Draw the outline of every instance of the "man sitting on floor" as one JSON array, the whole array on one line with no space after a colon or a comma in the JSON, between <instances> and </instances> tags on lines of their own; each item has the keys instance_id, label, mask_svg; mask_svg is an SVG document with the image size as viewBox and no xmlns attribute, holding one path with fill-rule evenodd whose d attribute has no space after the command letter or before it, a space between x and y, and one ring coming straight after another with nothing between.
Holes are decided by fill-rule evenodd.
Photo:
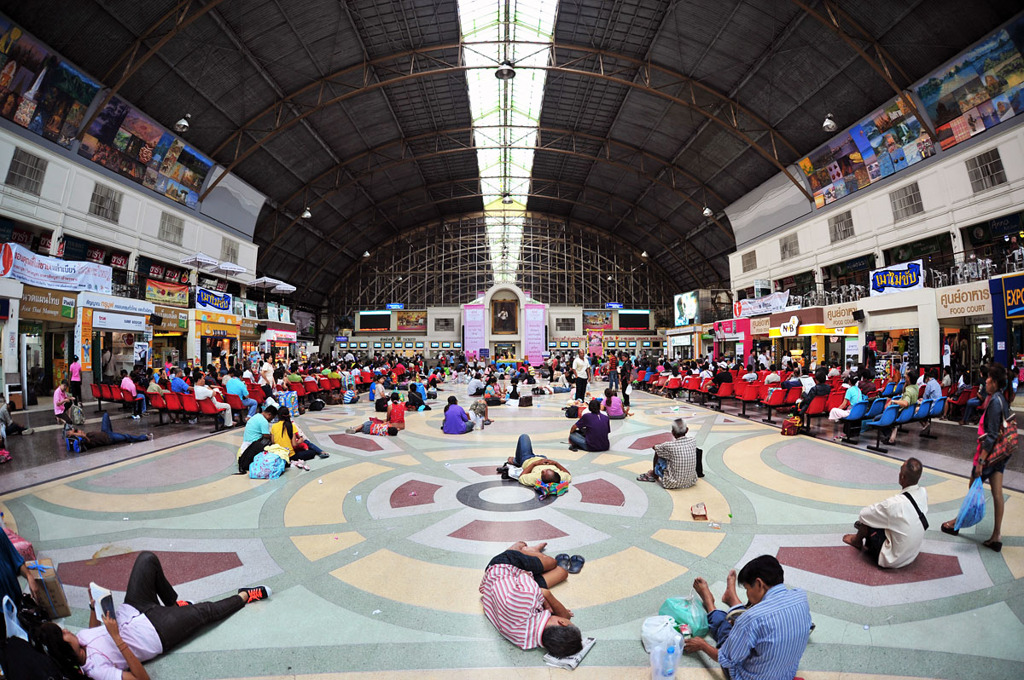
<instances>
[{"instance_id":1,"label":"man sitting on floor","mask_svg":"<svg viewBox=\"0 0 1024 680\"><path fill-rule=\"evenodd\" d=\"M724 632L719 624L716 635L720 636L718 650L697 639L689 639L684 645L685 652L703 651L718 662L734 680L792 680L795 676L802 656L806 648L812 626L807 595L801 589L787 589L783 582L785 572L777 559L769 555L763 555L750 561L740 570L737 580L745 588L748 602L747 609L738 619L734 616L731 629ZM714 620L721 624L723 618L728 622L729 614L715 615ZM730 597L728 603L739 603L739 598Z\"/></svg>"},{"instance_id":2,"label":"man sitting on floor","mask_svg":"<svg viewBox=\"0 0 1024 680\"><path fill-rule=\"evenodd\" d=\"M536 488L541 484L559 484L563 482L571 483L571 474L566 468L556 461L534 454L530 437L526 434L522 434L519 438L514 456L508 458L507 464L515 467L507 471L508 476L518 479L519 483L532 488Z\"/></svg>"},{"instance_id":3,"label":"man sitting on floor","mask_svg":"<svg viewBox=\"0 0 1024 680\"><path fill-rule=\"evenodd\" d=\"M609 435L611 430L609 417L601 412L601 401L594 399L589 402L588 412L578 419L570 429L569 442L569 450L574 451L581 449L588 451L606 451L610 448Z\"/></svg>"},{"instance_id":4,"label":"man sitting on floor","mask_svg":"<svg viewBox=\"0 0 1024 680\"><path fill-rule=\"evenodd\" d=\"M97 620L94 603L90 601L90 625L76 634L49 621L41 625L38 634L41 642L66 671L70 672L77 668L86 676L95 680L144 680L150 678L142 663L170 651L196 634L201 628L224 619L239 611L247 604L269 598L270 590L265 585L239 589L237 593L217 601L190 603L178 599L177 593L167 580L157 556L152 551L139 552L130 575L123 604L112 614L104 612L102 623Z\"/></svg>"},{"instance_id":5,"label":"man sitting on floor","mask_svg":"<svg viewBox=\"0 0 1024 680\"><path fill-rule=\"evenodd\" d=\"M843 541L859 550L866 549L870 557L882 568L899 568L912 563L920 553L925 531L928 527L925 515L928 509L926 489L918 485L923 469L921 462L912 456L900 467L899 480L902 492L885 500L862 509L855 524L858 533L844 535Z\"/></svg>"},{"instance_id":6,"label":"man sitting on floor","mask_svg":"<svg viewBox=\"0 0 1024 680\"><path fill-rule=\"evenodd\" d=\"M676 419L672 426L673 441L656 444L652 447L655 453L651 470L637 477L637 481L652 482L658 481L664 489L686 488L694 486L698 477L703 477L702 452L696 446L694 438L687 436L688 428L683 419Z\"/></svg>"},{"instance_id":7,"label":"man sitting on floor","mask_svg":"<svg viewBox=\"0 0 1024 680\"><path fill-rule=\"evenodd\" d=\"M715 660L718 658L718 651L725 643L738 617L748 609L748 604L742 602L738 596L736 589L737 573L733 568L728 574L722 602L730 608L726 612L716 608L714 596L704 578L696 578L693 583L693 588L700 598L708 616L709 633L717 644L713 648L704 638L692 637L686 640L684 644L684 653L691 653L702 651Z\"/></svg>"},{"instance_id":8,"label":"man sitting on floor","mask_svg":"<svg viewBox=\"0 0 1024 680\"><path fill-rule=\"evenodd\" d=\"M542 646L555 657L571 656L582 649L582 636L579 628L571 623L573 612L564 607L550 592L549 588L567 579L568 572L549 556L542 553L546 543L528 547L525 542L520 541L492 559L488 565L479 588L485 615L503 637L524 650Z\"/></svg>"},{"instance_id":9,"label":"man sitting on floor","mask_svg":"<svg viewBox=\"0 0 1024 680\"><path fill-rule=\"evenodd\" d=\"M450 395L444 410L444 419L441 429L446 434L464 434L473 430L475 424L463 408L458 405L458 401L456 395Z\"/></svg>"},{"instance_id":10,"label":"man sitting on floor","mask_svg":"<svg viewBox=\"0 0 1024 680\"><path fill-rule=\"evenodd\" d=\"M104 412L101 424L101 431L86 431L74 428L68 431L67 438L76 437L80 438L88 449L126 442L140 442L149 440L147 435L132 435L114 432L111 425L109 414Z\"/></svg>"}]
</instances>

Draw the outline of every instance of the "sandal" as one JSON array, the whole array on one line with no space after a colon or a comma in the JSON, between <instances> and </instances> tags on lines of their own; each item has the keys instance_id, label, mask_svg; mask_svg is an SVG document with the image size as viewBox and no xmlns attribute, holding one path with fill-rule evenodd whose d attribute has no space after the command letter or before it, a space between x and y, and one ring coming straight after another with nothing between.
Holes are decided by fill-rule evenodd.
<instances>
[{"instance_id":1,"label":"sandal","mask_svg":"<svg viewBox=\"0 0 1024 680\"><path fill-rule=\"evenodd\" d=\"M584 566L585 560L582 556L578 555L572 555L569 559L570 565L567 571L571 574L578 574Z\"/></svg>"},{"instance_id":2,"label":"sandal","mask_svg":"<svg viewBox=\"0 0 1024 680\"><path fill-rule=\"evenodd\" d=\"M568 572L570 570L571 566L570 556L566 553L556 555L556 565L564 569Z\"/></svg>"},{"instance_id":3,"label":"sandal","mask_svg":"<svg viewBox=\"0 0 1024 680\"><path fill-rule=\"evenodd\" d=\"M948 534L956 536L959 535L959 530L954 529L955 523L945 522L940 527L942 532Z\"/></svg>"},{"instance_id":4,"label":"sandal","mask_svg":"<svg viewBox=\"0 0 1024 680\"><path fill-rule=\"evenodd\" d=\"M1002 542L998 541L987 540L982 543L985 546L998 553L1001 552Z\"/></svg>"},{"instance_id":5,"label":"sandal","mask_svg":"<svg viewBox=\"0 0 1024 680\"><path fill-rule=\"evenodd\" d=\"M657 477L648 473L643 474L636 477L636 481L647 482L657 482Z\"/></svg>"},{"instance_id":6,"label":"sandal","mask_svg":"<svg viewBox=\"0 0 1024 680\"><path fill-rule=\"evenodd\" d=\"M293 461L293 465L298 468L306 471L310 471L310 470L309 466L304 463L305 462L297 461Z\"/></svg>"}]
</instances>

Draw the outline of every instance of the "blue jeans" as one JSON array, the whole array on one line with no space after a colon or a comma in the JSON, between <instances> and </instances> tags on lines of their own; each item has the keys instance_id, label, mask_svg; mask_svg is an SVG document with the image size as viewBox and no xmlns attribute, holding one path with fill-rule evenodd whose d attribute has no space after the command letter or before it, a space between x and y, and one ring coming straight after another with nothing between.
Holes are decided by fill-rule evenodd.
<instances>
[{"instance_id":1,"label":"blue jeans","mask_svg":"<svg viewBox=\"0 0 1024 680\"><path fill-rule=\"evenodd\" d=\"M972 398L967 401L964 408L964 412L960 422L967 423L973 416L975 411L981 403L981 400L977 398Z\"/></svg>"},{"instance_id":2,"label":"blue jeans","mask_svg":"<svg viewBox=\"0 0 1024 680\"><path fill-rule=\"evenodd\" d=\"M716 609L708 614L709 627L711 636L715 639L717 648L721 649L728 637L735 622L727 620L727 612L722 610ZM736 605L743 608L746 605Z\"/></svg>"},{"instance_id":3,"label":"blue jeans","mask_svg":"<svg viewBox=\"0 0 1024 680\"><path fill-rule=\"evenodd\" d=\"M257 401L251 398L246 397L240 400L243 406L244 407L248 408L248 417L253 417L257 413L259 405Z\"/></svg>"},{"instance_id":4,"label":"blue jeans","mask_svg":"<svg viewBox=\"0 0 1024 680\"><path fill-rule=\"evenodd\" d=\"M514 458L515 464L517 467L521 467L526 460L534 456L531 439L528 434L521 434L516 447Z\"/></svg>"},{"instance_id":5,"label":"blue jeans","mask_svg":"<svg viewBox=\"0 0 1024 680\"><path fill-rule=\"evenodd\" d=\"M585 451L589 450L586 444L586 440L584 436L578 432L572 432L569 436L569 445Z\"/></svg>"},{"instance_id":6,"label":"blue jeans","mask_svg":"<svg viewBox=\"0 0 1024 680\"><path fill-rule=\"evenodd\" d=\"M131 435L114 432L111 425L109 413L104 412L101 425L102 431L110 437L112 443L137 442L147 441L148 437L144 435Z\"/></svg>"},{"instance_id":7,"label":"blue jeans","mask_svg":"<svg viewBox=\"0 0 1024 680\"><path fill-rule=\"evenodd\" d=\"M563 393L567 393L573 390L569 387L562 387L557 385L552 388L554 394Z\"/></svg>"},{"instance_id":8,"label":"blue jeans","mask_svg":"<svg viewBox=\"0 0 1024 680\"><path fill-rule=\"evenodd\" d=\"M610 370L609 375L609 389L617 390L619 386L619 373L615 370Z\"/></svg>"}]
</instances>

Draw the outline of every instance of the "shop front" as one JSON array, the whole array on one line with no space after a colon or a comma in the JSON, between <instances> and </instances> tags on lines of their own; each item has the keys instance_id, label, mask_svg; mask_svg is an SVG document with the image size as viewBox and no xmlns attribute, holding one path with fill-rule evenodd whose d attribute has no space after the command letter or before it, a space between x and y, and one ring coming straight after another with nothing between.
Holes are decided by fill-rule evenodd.
<instances>
[{"instance_id":1,"label":"shop front","mask_svg":"<svg viewBox=\"0 0 1024 680\"><path fill-rule=\"evenodd\" d=\"M859 341L855 332L853 335L843 334L830 335L826 337L825 350L825 355L830 362L834 362L843 367L851 361L855 366L861 362ZM857 326L858 303L854 301L827 306L823 308L823 318L826 328L853 328Z\"/></svg>"},{"instance_id":2,"label":"shop front","mask_svg":"<svg viewBox=\"0 0 1024 680\"><path fill-rule=\"evenodd\" d=\"M828 346L845 348L845 339L857 337L858 328L854 326L833 326L829 324L836 321L843 322L844 316L833 316L831 322L826 322L826 307L813 307L803 309L773 314L770 318L770 336L775 344L775 357L777 365L797 366L810 370L824 364L832 358L828 353Z\"/></svg>"},{"instance_id":3,"label":"shop front","mask_svg":"<svg viewBox=\"0 0 1024 680\"><path fill-rule=\"evenodd\" d=\"M151 367L162 367L168 362L176 366L182 366L186 355L186 346L188 338L190 321L189 309L154 304L154 314L150 317L153 339L153 347L151 355Z\"/></svg>"},{"instance_id":4,"label":"shop front","mask_svg":"<svg viewBox=\"0 0 1024 680\"><path fill-rule=\"evenodd\" d=\"M750 348L749 340L750 332L750 318L735 318L728 320L715 322L713 326L714 340L714 350L713 357L715 361L738 359L744 361Z\"/></svg>"},{"instance_id":5,"label":"shop front","mask_svg":"<svg viewBox=\"0 0 1024 680\"><path fill-rule=\"evenodd\" d=\"M259 320L255 318L242 317L240 320L240 335L241 355L244 357L250 357L255 353L260 353L260 343L262 334L265 328Z\"/></svg>"},{"instance_id":6,"label":"shop front","mask_svg":"<svg viewBox=\"0 0 1024 680\"><path fill-rule=\"evenodd\" d=\"M89 384L102 381L119 382L121 369L131 372L137 362L148 366L151 352L150 335L147 326L147 318L154 313L154 305L150 302L83 291L78 297L79 312L75 332L75 353L81 358L83 373L83 392L87 392Z\"/></svg>"},{"instance_id":7,"label":"shop front","mask_svg":"<svg viewBox=\"0 0 1024 680\"><path fill-rule=\"evenodd\" d=\"M935 290L925 288L863 298L858 301L858 308L865 314L860 326L860 340L864 361L875 370L876 376L893 375L899 372L902 366L935 367L940 366L940 328L937 314Z\"/></svg>"},{"instance_id":8,"label":"shop front","mask_svg":"<svg viewBox=\"0 0 1024 680\"><path fill-rule=\"evenodd\" d=\"M25 389L27 405L36 405L41 398L51 395L55 387L66 375L70 352L74 346L77 303L77 296L70 292L24 285L19 305L18 330L21 340L21 382Z\"/></svg>"},{"instance_id":9,"label":"shop front","mask_svg":"<svg viewBox=\"0 0 1024 680\"><path fill-rule=\"evenodd\" d=\"M211 364L218 368L230 365L238 359L239 347L240 319L233 314L200 310L191 310L192 320L189 334L191 351L188 361L193 366L200 365L204 367Z\"/></svg>"},{"instance_id":10,"label":"shop front","mask_svg":"<svg viewBox=\"0 0 1024 680\"><path fill-rule=\"evenodd\" d=\"M996 362L1009 367L1017 356L1024 354L1024 290L1024 274L1013 274L990 279L988 283L992 305L992 338L994 347L989 350Z\"/></svg>"},{"instance_id":11,"label":"shop front","mask_svg":"<svg viewBox=\"0 0 1024 680\"><path fill-rule=\"evenodd\" d=\"M949 366L955 370L972 370L979 367L982 357L993 352L993 304L988 281L979 281L935 289L937 315L941 332L941 363L943 367ZM1008 342L1008 351L1011 357L1024 358L1024 324L1020 324Z\"/></svg>"},{"instance_id":12,"label":"shop front","mask_svg":"<svg viewBox=\"0 0 1024 680\"><path fill-rule=\"evenodd\" d=\"M757 366L757 357L763 350L770 359L772 352L772 344L770 336L770 315L755 317L750 318L749 347L747 350L747 358L745 365L753 365Z\"/></svg>"},{"instance_id":13,"label":"shop front","mask_svg":"<svg viewBox=\"0 0 1024 680\"><path fill-rule=\"evenodd\" d=\"M673 359L687 361L694 360L700 346L698 329L699 325L687 325L666 330L666 340L668 348L668 355Z\"/></svg>"},{"instance_id":14,"label":"shop front","mask_svg":"<svg viewBox=\"0 0 1024 680\"><path fill-rule=\"evenodd\" d=\"M275 360L287 361L292 358L297 358L295 351L295 345L297 341L297 332L294 324L273 321L267 320L266 329L262 337L262 341ZM387 343L392 345L395 343Z\"/></svg>"}]
</instances>

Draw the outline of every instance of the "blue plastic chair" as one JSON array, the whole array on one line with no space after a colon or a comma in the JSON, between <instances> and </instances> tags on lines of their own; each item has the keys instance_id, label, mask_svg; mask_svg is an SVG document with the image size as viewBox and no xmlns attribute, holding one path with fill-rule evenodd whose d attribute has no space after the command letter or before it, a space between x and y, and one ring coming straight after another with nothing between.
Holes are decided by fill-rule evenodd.
<instances>
[{"instance_id":1,"label":"blue plastic chair","mask_svg":"<svg viewBox=\"0 0 1024 680\"><path fill-rule=\"evenodd\" d=\"M849 415L839 421L843 424L844 434L844 441L848 442L852 440L851 433L855 425L859 435L859 424L865 418L871 403L867 399L852 405Z\"/></svg>"},{"instance_id":2,"label":"blue plastic chair","mask_svg":"<svg viewBox=\"0 0 1024 680\"><path fill-rule=\"evenodd\" d=\"M930 399L924 399L919 401L911 419L913 421L920 421L925 420L931 417L932 405L934 400Z\"/></svg>"},{"instance_id":3,"label":"blue plastic chair","mask_svg":"<svg viewBox=\"0 0 1024 680\"><path fill-rule=\"evenodd\" d=\"M895 385L891 382L887 382L883 389L879 394L879 397L888 398L892 396L894 392Z\"/></svg>"},{"instance_id":4,"label":"blue plastic chair","mask_svg":"<svg viewBox=\"0 0 1024 680\"><path fill-rule=\"evenodd\" d=\"M920 436L927 439L935 439L938 437L930 433L930 422L932 419L941 417L944 410L947 397L943 396L933 402L931 410L926 420L929 421L929 425L920 433Z\"/></svg>"},{"instance_id":5,"label":"blue plastic chair","mask_svg":"<svg viewBox=\"0 0 1024 680\"><path fill-rule=\"evenodd\" d=\"M867 447L867 449L887 454L888 450L881 447L881 429L888 427L893 426L897 418L899 408L896 404L892 404L885 408L881 415L873 420L869 421L863 423L863 427L872 427L877 428L876 445Z\"/></svg>"}]
</instances>

